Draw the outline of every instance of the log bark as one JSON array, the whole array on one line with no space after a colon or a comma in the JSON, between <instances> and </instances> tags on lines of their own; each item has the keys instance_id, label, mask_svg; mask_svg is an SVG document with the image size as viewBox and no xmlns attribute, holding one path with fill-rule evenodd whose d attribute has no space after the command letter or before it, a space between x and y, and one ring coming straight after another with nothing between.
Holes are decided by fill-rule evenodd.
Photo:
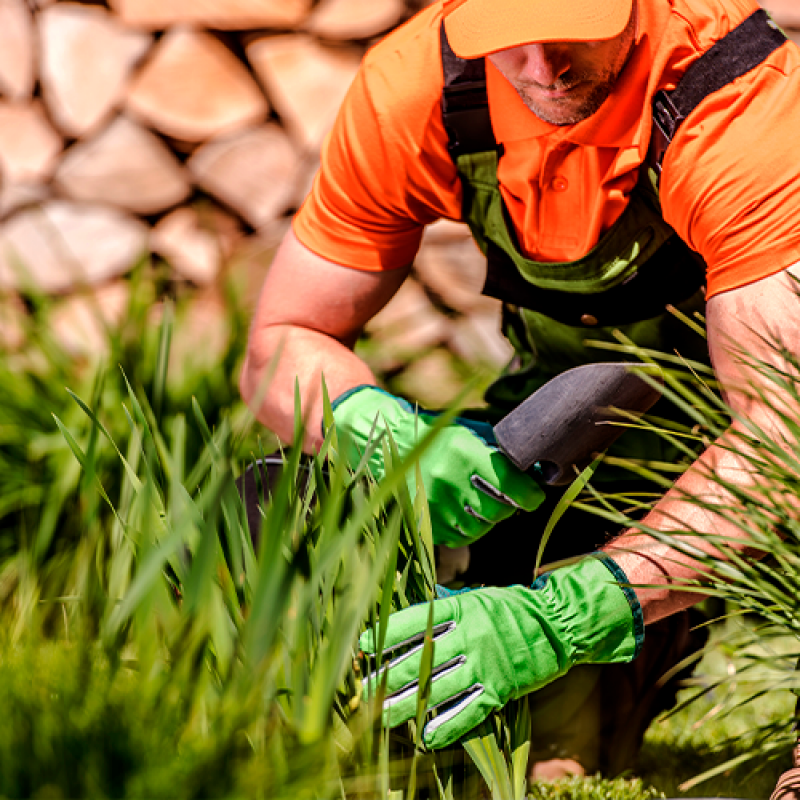
<instances>
[{"instance_id":1,"label":"log bark","mask_svg":"<svg viewBox=\"0 0 800 800\"><path fill-rule=\"evenodd\" d=\"M215 36L187 28L177 28L166 34L132 85L128 97L128 108L138 117L169 136L189 142L200 142L217 135L232 132L263 120L270 109L263 94L242 63Z\"/></svg>"},{"instance_id":2,"label":"log bark","mask_svg":"<svg viewBox=\"0 0 800 800\"><path fill-rule=\"evenodd\" d=\"M314 10L305 28L311 33L322 38L340 41L352 39L365 39L374 37L389 30L397 25L406 12L405 0L322 0Z\"/></svg>"},{"instance_id":3,"label":"log bark","mask_svg":"<svg viewBox=\"0 0 800 800\"><path fill-rule=\"evenodd\" d=\"M101 284L114 277L127 273L146 251L148 231L145 225L130 216L107 207L59 201L48 202L43 207L21 211L0 227L0 289L19 291L35 289L52 294L66 292L81 286Z\"/></svg>"},{"instance_id":4,"label":"log bark","mask_svg":"<svg viewBox=\"0 0 800 800\"><path fill-rule=\"evenodd\" d=\"M284 213L296 202L295 183L301 162L290 140L278 125L269 124L234 136L212 141L204 145L192 156L187 165L198 184L210 194L237 212L254 228L260 228Z\"/></svg>"},{"instance_id":5,"label":"log bark","mask_svg":"<svg viewBox=\"0 0 800 800\"><path fill-rule=\"evenodd\" d=\"M61 137L53 130L38 100L30 104L8 103L0 101L0 175L3 181L14 183L34 183L46 181L51 175L63 145Z\"/></svg>"},{"instance_id":6,"label":"log bark","mask_svg":"<svg viewBox=\"0 0 800 800\"><path fill-rule=\"evenodd\" d=\"M100 7L58 2L44 11L38 16L42 45L42 64L41 79L44 98L55 122L64 133L72 137L86 136L101 126L121 100L132 68L148 49L152 40L148 35L127 30L109 13Z\"/></svg>"},{"instance_id":7,"label":"log bark","mask_svg":"<svg viewBox=\"0 0 800 800\"><path fill-rule=\"evenodd\" d=\"M273 104L288 128L298 139L302 147L317 151L324 136L329 130L360 63L360 51L353 49L325 48L308 35L299 34L259 38L250 43L246 50L248 58L266 89Z\"/></svg>"},{"instance_id":8,"label":"log bark","mask_svg":"<svg viewBox=\"0 0 800 800\"><path fill-rule=\"evenodd\" d=\"M14 100L29 98L32 94L35 81L35 43L32 17L25 0L0 0L0 93Z\"/></svg>"},{"instance_id":9,"label":"log bark","mask_svg":"<svg viewBox=\"0 0 800 800\"><path fill-rule=\"evenodd\" d=\"M257 28L291 28L302 23L311 8L311 0L110 0L110 5L128 25L160 31L175 24L191 23L222 30L247 30Z\"/></svg>"},{"instance_id":10,"label":"log bark","mask_svg":"<svg viewBox=\"0 0 800 800\"><path fill-rule=\"evenodd\" d=\"M77 200L106 203L137 213L147 215L161 212L183 201L192 189L183 168L164 144L151 132L122 115L95 138L75 145L68 150L56 173L55 185L70 198Z\"/></svg>"},{"instance_id":11,"label":"log bark","mask_svg":"<svg viewBox=\"0 0 800 800\"><path fill-rule=\"evenodd\" d=\"M407 280L386 306L366 324L366 330L370 337L378 345L370 364L382 370L399 368L411 358L436 347L446 340L448 333L448 319L434 309L420 284L413 280Z\"/></svg>"}]
</instances>

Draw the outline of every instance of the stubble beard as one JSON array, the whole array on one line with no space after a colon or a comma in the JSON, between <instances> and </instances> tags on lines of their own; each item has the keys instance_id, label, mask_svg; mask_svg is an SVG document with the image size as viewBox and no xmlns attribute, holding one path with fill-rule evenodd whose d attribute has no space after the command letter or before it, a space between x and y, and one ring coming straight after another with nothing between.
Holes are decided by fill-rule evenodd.
<instances>
[{"instance_id":1,"label":"stubble beard","mask_svg":"<svg viewBox=\"0 0 800 800\"><path fill-rule=\"evenodd\" d=\"M514 88L529 110L545 122L559 126L573 125L586 119L596 113L614 91L620 76L631 58L634 49L638 19L638 0L634 0L630 19L622 35L624 43L617 60L599 73L590 71L566 72L551 86L539 86L540 90L561 91L586 84L589 88L583 96L551 98L544 102L538 101L526 91L526 84L515 84Z\"/></svg>"},{"instance_id":2,"label":"stubble beard","mask_svg":"<svg viewBox=\"0 0 800 800\"><path fill-rule=\"evenodd\" d=\"M604 76L599 82L596 77L565 75L557 85L543 88L550 90L560 90L578 85L593 78L595 84L580 100L571 97L553 98L543 103L536 100L528 92L525 86L515 86L516 91L529 110L542 120L548 123L559 126L573 125L586 119L596 113L612 93L616 85L619 73Z\"/></svg>"}]
</instances>

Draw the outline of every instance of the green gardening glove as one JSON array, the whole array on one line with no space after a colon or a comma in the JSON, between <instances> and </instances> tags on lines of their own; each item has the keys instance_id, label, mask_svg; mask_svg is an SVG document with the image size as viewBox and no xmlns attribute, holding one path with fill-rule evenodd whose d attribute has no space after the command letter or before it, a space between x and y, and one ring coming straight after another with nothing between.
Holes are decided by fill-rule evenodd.
<instances>
[{"instance_id":1,"label":"green gardening glove","mask_svg":"<svg viewBox=\"0 0 800 800\"><path fill-rule=\"evenodd\" d=\"M532 586L490 587L455 594L434 601L433 626L434 650L427 722L423 730L423 744L437 749L455 742L483 721L492 710L546 685L578 664L628 662L638 654L645 634L641 608L620 567L605 554L597 554L578 563L543 575ZM385 722L390 728L416 717L419 672L429 609L426 603L390 615L383 654L390 659L387 665L366 677L365 694L374 695L388 668L386 695L383 708ZM375 656L375 631L369 630L360 636L360 649L368 656Z\"/></svg>"},{"instance_id":2,"label":"green gardening glove","mask_svg":"<svg viewBox=\"0 0 800 800\"><path fill-rule=\"evenodd\" d=\"M533 512L545 498L542 489L533 478L521 471L497 449L491 425L457 417L439 432L420 460L419 465L430 510L434 542L452 547L467 545L484 535L497 523L520 509ZM410 404L373 386L359 386L336 399L333 404L333 414L337 429L348 434L343 437L346 457L351 464L357 464L369 445L372 449L369 461L370 472L378 482L384 477L383 449L378 439L384 431L389 431L402 458L406 457L417 443L431 432L437 415L415 410ZM413 498L415 492L415 470L410 470L407 478Z\"/></svg>"}]
</instances>

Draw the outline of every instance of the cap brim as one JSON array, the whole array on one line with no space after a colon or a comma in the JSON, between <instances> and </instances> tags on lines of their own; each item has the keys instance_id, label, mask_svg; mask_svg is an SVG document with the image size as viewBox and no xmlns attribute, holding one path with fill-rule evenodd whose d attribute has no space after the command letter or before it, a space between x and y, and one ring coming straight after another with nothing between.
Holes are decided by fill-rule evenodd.
<instances>
[{"instance_id":1,"label":"cap brim","mask_svg":"<svg viewBox=\"0 0 800 800\"><path fill-rule=\"evenodd\" d=\"M531 43L595 41L611 39L621 34L630 20L633 0L527 0L466 0L445 16L445 28L450 46L456 55L463 58L475 58L509 48Z\"/></svg>"}]
</instances>

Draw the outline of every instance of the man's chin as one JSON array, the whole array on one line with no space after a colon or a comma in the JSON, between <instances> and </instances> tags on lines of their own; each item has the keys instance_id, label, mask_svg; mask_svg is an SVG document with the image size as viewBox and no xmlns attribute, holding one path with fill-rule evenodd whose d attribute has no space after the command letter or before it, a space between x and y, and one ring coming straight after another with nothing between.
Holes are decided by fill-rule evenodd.
<instances>
[{"instance_id":1,"label":"man's chin","mask_svg":"<svg viewBox=\"0 0 800 800\"><path fill-rule=\"evenodd\" d=\"M561 126L573 125L591 116L594 110L588 111L580 105L568 104L561 105L554 103L543 104L537 103L538 104L528 103L528 108L540 119L550 124Z\"/></svg>"},{"instance_id":2,"label":"man's chin","mask_svg":"<svg viewBox=\"0 0 800 800\"><path fill-rule=\"evenodd\" d=\"M564 126L576 124L590 117L597 111L608 96L608 92L595 92L582 96L545 99L534 99L530 97L522 97L526 105L539 119L557 126Z\"/></svg>"}]
</instances>

